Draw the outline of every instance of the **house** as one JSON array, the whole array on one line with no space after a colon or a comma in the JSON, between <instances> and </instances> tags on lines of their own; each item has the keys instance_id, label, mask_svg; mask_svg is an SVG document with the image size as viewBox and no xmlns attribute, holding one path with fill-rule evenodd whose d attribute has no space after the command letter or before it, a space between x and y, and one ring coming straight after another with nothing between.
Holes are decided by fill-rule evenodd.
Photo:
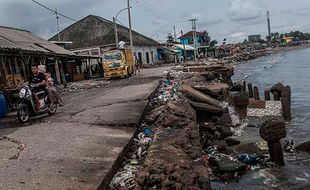
<instances>
[{"instance_id":1,"label":"house","mask_svg":"<svg viewBox=\"0 0 310 190\"><path fill-rule=\"evenodd\" d=\"M74 68L78 68L82 61L82 57L77 55L72 52L39 37L26 30L1 26L0 27L0 88L15 88L18 84L27 80L31 73L31 64L36 64L41 65L49 70L58 83L66 82L65 77L69 78L68 75L70 66L74 65Z\"/></svg>"},{"instance_id":2,"label":"house","mask_svg":"<svg viewBox=\"0 0 310 190\"><path fill-rule=\"evenodd\" d=\"M72 42L72 44L66 44L66 48L71 51L79 55L91 55L100 56L106 51L116 46L115 36L114 31L114 24L113 22L98 16L93 15L89 15L66 28L60 32L60 36L61 40L66 41ZM137 32L132 31L133 35L133 53L138 59L142 64L151 64L158 61L158 56L157 49L160 45L158 42ZM127 47L129 46L129 30L127 27L117 24L118 39L125 42ZM50 39L50 41L57 41L58 37L57 34Z\"/></svg>"},{"instance_id":3,"label":"house","mask_svg":"<svg viewBox=\"0 0 310 190\"><path fill-rule=\"evenodd\" d=\"M289 43L293 42L294 37L286 36L284 36L283 39L285 42L285 43Z\"/></svg>"},{"instance_id":4,"label":"house","mask_svg":"<svg viewBox=\"0 0 310 190\"><path fill-rule=\"evenodd\" d=\"M257 43L257 42L261 41L261 35L249 35L248 37L248 41L253 43Z\"/></svg>"},{"instance_id":5,"label":"house","mask_svg":"<svg viewBox=\"0 0 310 190\"><path fill-rule=\"evenodd\" d=\"M206 51L207 45L208 45L210 41L210 37L209 37L207 32L196 32L196 37L194 42L194 40L193 34L194 36L194 31L190 31L186 33L178 38L179 39L181 44L183 44L191 46L194 48L195 48L198 50L198 54L202 54L206 55ZM185 48L189 50L191 48ZM196 44L196 47L195 46Z\"/></svg>"}]
</instances>

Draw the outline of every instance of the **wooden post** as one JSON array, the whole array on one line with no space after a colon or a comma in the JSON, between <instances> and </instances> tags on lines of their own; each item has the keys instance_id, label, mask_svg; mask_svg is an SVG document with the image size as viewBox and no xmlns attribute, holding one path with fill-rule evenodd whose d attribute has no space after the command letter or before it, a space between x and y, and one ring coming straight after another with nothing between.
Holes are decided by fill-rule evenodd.
<instances>
[{"instance_id":1,"label":"wooden post","mask_svg":"<svg viewBox=\"0 0 310 190\"><path fill-rule=\"evenodd\" d=\"M254 99L256 100L260 100L259 91L257 86L254 86Z\"/></svg>"},{"instance_id":2,"label":"wooden post","mask_svg":"<svg viewBox=\"0 0 310 190\"><path fill-rule=\"evenodd\" d=\"M65 78L65 74L64 73L62 61L59 61L59 65L60 75L62 79L62 81L64 85L65 89L67 87L67 83Z\"/></svg>"},{"instance_id":3,"label":"wooden post","mask_svg":"<svg viewBox=\"0 0 310 190\"><path fill-rule=\"evenodd\" d=\"M243 81L242 91L246 91L246 81Z\"/></svg>"},{"instance_id":4,"label":"wooden post","mask_svg":"<svg viewBox=\"0 0 310 190\"><path fill-rule=\"evenodd\" d=\"M58 84L62 83L61 82L61 79L60 74L58 61L55 57L54 59L55 65L56 79Z\"/></svg>"},{"instance_id":5,"label":"wooden post","mask_svg":"<svg viewBox=\"0 0 310 190\"><path fill-rule=\"evenodd\" d=\"M231 92L228 97L228 104L234 106L235 110L239 115L240 119L245 119L247 116L247 107L249 103L249 97L248 92Z\"/></svg>"},{"instance_id":6,"label":"wooden post","mask_svg":"<svg viewBox=\"0 0 310 190\"><path fill-rule=\"evenodd\" d=\"M269 90L265 90L264 92L265 100L271 100L270 95L270 91Z\"/></svg>"},{"instance_id":7,"label":"wooden post","mask_svg":"<svg viewBox=\"0 0 310 190\"><path fill-rule=\"evenodd\" d=\"M249 98L253 98L254 97L253 92L253 90L252 83L248 83L248 86Z\"/></svg>"},{"instance_id":8,"label":"wooden post","mask_svg":"<svg viewBox=\"0 0 310 190\"><path fill-rule=\"evenodd\" d=\"M276 91L272 92L275 102L276 101L280 101L280 93L277 91Z\"/></svg>"},{"instance_id":9,"label":"wooden post","mask_svg":"<svg viewBox=\"0 0 310 190\"><path fill-rule=\"evenodd\" d=\"M286 86L285 90L282 90L281 95L281 100L283 112L284 119L287 120L291 120L291 91L290 86Z\"/></svg>"},{"instance_id":10,"label":"wooden post","mask_svg":"<svg viewBox=\"0 0 310 190\"><path fill-rule=\"evenodd\" d=\"M268 142L268 147L271 161L275 162L275 164L280 166L284 166L284 161L281 143L280 144L280 139L286 137L286 132L285 123L282 121L276 120L272 120L272 119L264 122L260 128L259 132L261 137L266 141Z\"/></svg>"},{"instance_id":11,"label":"wooden post","mask_svg":"<svg viewBox=\"0 0 310 190\"><path fill-rule=\"evenodd\" d=\"M222 96L224 101L227 100L228 96L228 89L226 88L225 87L222 91Z\"/></svg>"}]
</instances>

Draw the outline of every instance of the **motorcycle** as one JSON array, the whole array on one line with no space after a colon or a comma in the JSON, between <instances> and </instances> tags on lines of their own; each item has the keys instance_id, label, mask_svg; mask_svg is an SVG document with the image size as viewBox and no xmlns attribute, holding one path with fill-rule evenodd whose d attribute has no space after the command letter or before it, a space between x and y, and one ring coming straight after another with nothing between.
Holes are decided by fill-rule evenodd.
<instances>
[{"instance_id":1,"label":"motorcycle","mask_svg":"<svg viewBox=\"0 0 310 190\"><path fill-rule=\"evenodd\" d=\"M50 105L50 101L48 95L45 91L41 91L37 93L36 93L39 98L40 103L40 107L37 111L35 101L32 94L33 85L24 85L20 90L19 92L20 102L17 108L17 116L19 121L23 123L27 123L31 116L32 117L45 114L51 115L55 113L57 110L57 104Z\"/></svg>"}]
</instances>

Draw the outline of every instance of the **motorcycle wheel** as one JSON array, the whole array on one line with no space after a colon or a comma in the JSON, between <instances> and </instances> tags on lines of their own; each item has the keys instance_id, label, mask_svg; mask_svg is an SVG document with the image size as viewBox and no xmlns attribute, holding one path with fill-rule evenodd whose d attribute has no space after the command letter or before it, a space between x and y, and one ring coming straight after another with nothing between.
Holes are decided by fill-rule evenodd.
<instances>
[{"instance_id":1,"label":"motorcycle wheel","mask_svg":"<svg viewBox=\"0 0 310 190\"><path fill-rule=\"evenodd\" d=\"M30 114L28 106L25 106L17 110L17 115L18 119L21 123L25 123L28 122L29 118L30 118Z\"/></svg>"},{"instance_id":2,"label":"motorcycle wheel","mask_svg":"<svg viewBox=\"0 0 310 190\"><path fill-rule=\"evenodd\" d=\"M55 104L49 108L48 114L51 115L55 114L57 110L57 104Z\"/></svg>"}]
</instances>

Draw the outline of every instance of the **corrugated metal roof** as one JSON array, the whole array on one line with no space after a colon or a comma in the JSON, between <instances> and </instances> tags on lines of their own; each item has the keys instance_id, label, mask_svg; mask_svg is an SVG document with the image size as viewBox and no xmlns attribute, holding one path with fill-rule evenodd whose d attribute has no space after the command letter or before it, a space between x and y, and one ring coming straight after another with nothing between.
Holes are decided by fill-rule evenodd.
<instances>
[{"instance_id":1,"label":"corrugated metal roof","mask_svg":"<svg viewBox=\"0 0 310 190\"><path fill-rule=\"evenodd\" d=\"M28 31L19 29L0 26L0 50L11 50L32 51L38 53L43 53L48 54L46 53L65 55L75 55L75 54L61 47L41 38L35 35Z\"/></svg>"},{"instance_id":2,"label":"corrugated metal roof","mask_svg":"<svg viewBox=\"0 0 310 190\"><path fill-rule=\"evenodd\" d=\"M73 43L67 45L68 49L74 50L92 47L96 47L101 46L110 45L114 46L115 42L114 23L108 20L98 16L90 15L86 17L66 28L60 32L60 36L62 40L68 41L72 41ZM133 45L152 46L160 46L160 43L156 41L133 30L132 32L133 36ZM127 27L117 24L118 36L120 41L129 42L129 30ZM50 41L57 40L57 34L50 39Z\"/></svg>"}]
</instances>

